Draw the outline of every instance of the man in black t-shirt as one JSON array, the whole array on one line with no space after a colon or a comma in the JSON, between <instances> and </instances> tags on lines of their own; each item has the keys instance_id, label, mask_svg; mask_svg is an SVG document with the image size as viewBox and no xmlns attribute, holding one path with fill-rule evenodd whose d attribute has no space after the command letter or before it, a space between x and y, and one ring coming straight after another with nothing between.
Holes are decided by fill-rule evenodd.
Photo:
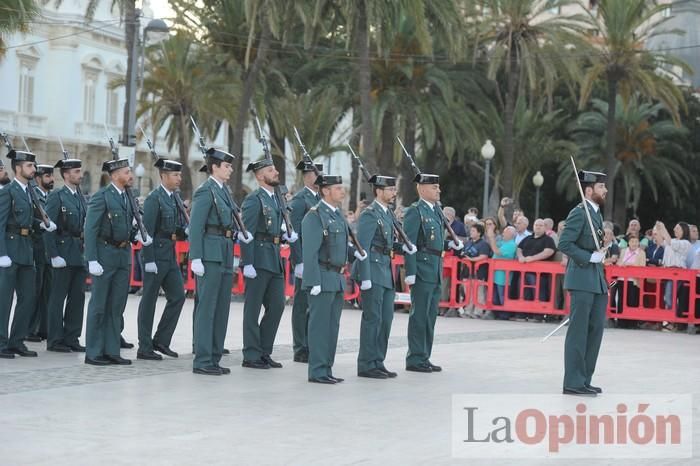
<instances>
[{"instance_id":1,"label":"man in black t-shirt","mask_svg":"<svg viewBox=\"0 0 700 466\"><path fill-rule=\"evenodd\" d=\"M538 261L551 261L556 251L556 246L553 239L546 235L546 227L543 219L538 219L534 221L533 230L533 234L525 238L519 243L517 251L517 257L520 263L528 263ZM551 276L550 274L540 274L539 301L545 301L549 300ZM535 285L536 281L536 273L532 272L525 272L525 285ZM524 300L534 300L534 290L531 288L525 288L524 293Z\"/></svg>"}]
</instances>

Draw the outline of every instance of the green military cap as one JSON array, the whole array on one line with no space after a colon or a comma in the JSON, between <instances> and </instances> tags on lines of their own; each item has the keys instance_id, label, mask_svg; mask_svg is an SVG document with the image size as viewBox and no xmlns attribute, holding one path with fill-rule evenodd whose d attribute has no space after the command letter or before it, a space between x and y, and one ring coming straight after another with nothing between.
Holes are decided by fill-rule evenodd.
<instances>
[{"instance_id":1,"label":"green military cap","mask_svg":"<svg viewBox=\"0 0 700 466\"><path fill-rule=\"evenodd\" d=\"M211 147L206 152L205 156L205 160L213 159L214 160L220 160L224 162L233 163L235 156L227 152Z\"/></svg>"},{"instance_id":2,"label":"green military cap","mask_svg":"<svg viewBox=\"0 0 700 466\"><path fill-rule=\"evenodd\" d=\"M54 168L54 166L45 164L37 164L36 167L35 176L47 175L48 174L53 174Z\"/></svg>"},{"instance_id":3,"label":"green military cap","mask_svg":"<svg viewBox=\"0 0 700 466\"><path fill-rule=\"evenodd\" d=\"M599 183L605 183L607 178L606 174L598 172L579 170L578 175L579 180L582 184Z\"/></svg>"},{"instance_id":4,"label":"green military cap","mask_svg":"<svg viewBox=\"0 0 700 466\"><path fill-rule=\"evenodd\" d=\"M439 184L439 175L421 173L421 174L416 175L414 178L414 182L418 183L419 184Z\"/></svg>"},{"instance_id":5,"label":"green military cap","mask_svg":"<svg viewBox=\"0 0 700 466\"><path fill-rule=\"evenodd\" d=\"M396 186L396 178L394 177L378 175L374 175L367 181L376 187L380 188Z\"/></svg>"},{"instance_id":6,"label":"green military cap","mask_svg":"<svg viewBox=\"0 0 700 466\"><path fill-rule=\"evenodd\" d=\"M308 172L316 172L314 171L322 172L323 170L323 164L317 164L309 162L302 160L296 165L296 169L301 171L305 173Z\"/></svg>"},{"instance_id":7,"label":"green military cap","mask_svg":"<svg viewBox=\"0 0 700 466\"><path fill-rule=\"evenodd\" d=\"M37 157L32 153L27 151L21 151L12 149L7 155L7 158L17 161L24 161L35 162Z\"/></svg>"},{"instance_id":8,"label":"green military cap","mask_svg":"<svg viewBox=\"0 0 700 466\"><path fill-rule=\"evenodd\" d=\"M270 159L264 158L254 162L250 162L246 169L246 172L254 171L255 172L266 167L274 165L272 160Z\"/></svg>"},{"instance_id":9,"label":"green military cap","mask_svg":"<svg viewBox=\"0 0 700 466\"><path fill-rule=\"evenodd\" d=\"M109 173L111 173L119 169L129 167L129 161L126 157L121 159L105 161L102 166L102 171Z\"/></svg>"},{"instance_id":10,"label":"green military cap","mask_svg":"<svg viewBox=\"0 0 700 466\"><path fill-rule=\"evenodd\" d=\"M81 160L77 159L60 159L54 166L55 168L64 169L81 168L82 164Z\"/></svg>"},{"instance_id":11,"label":"green military cap","mask_svg":"<svg viewBox=\"0 0 700 466\"><path fill-rule=\"evenodd\" d=\"M320 175L315 179L315 184L321 186L321 187L342 184L342 176L336 175Z\"/></svg>"},{"instance_id":12,"label":"green military cap","mask_svg":"<svg viewBox=\"0 0 700 466\"><path fill-rule=\"evenodd\" d=\"M181 172L182 168L182 164L179 162L160 157L153 165L161 171L176 172Z\"/></svg>"}]
</instances>

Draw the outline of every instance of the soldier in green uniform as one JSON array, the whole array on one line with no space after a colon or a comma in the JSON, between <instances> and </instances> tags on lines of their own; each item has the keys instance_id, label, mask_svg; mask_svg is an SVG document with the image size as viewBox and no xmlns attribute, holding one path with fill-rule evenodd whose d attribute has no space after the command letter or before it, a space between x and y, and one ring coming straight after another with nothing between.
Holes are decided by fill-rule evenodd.
<instances>
[{"instance_id":1,"label":"soldier in green uniform","mask_svg":"<svg viewBox=\"0 0 700 466\"><path fill-rule=\"evenodd\" d=\"M191 269L196 276L196 284L198 299L194 321L193 335L195 351L195 357L193 363L193 373L204 375L216 375L229 374L231 369L219 366L222 355L227 328L233 280L233 245L237 236L240 241L252 241L252 235L244 236L242 232L236 233L233 218L233 210L236 206L225 184L231 176L234 156L223 151L211 148L206 153L206 164L202 169L210 174L209 179L198 187L193 197L190 225L190 249Z\"/></svg>"},{"instance_id":2,"label":"soldier in green uniform","mask_svg":"<svg viewBox=\"0 0 700 466\"><path fill-rule=\"evenodd\" d=\"M418 174L414 179L420 199L406 209L404 216L404 229L409 239L417 248L417 254L406 256L405 261L406 276L405 283L411 287L411 307L408 326L408 351L406 359L406 370L421 373L439 372L443 369L430 361L434 336L434 329L441 292L443 262L442 258L445 248L459 250L463 248L462 242L445 241L441 207L439 206L440 195L439 176L430 174Z\"/></svg>"},{"instance_id":3,"label":"soldier in green uniform","mask_svg":"<svg viewBox=\"0 0 700 466\"><path fill-rule=\"evenodd\" d=\"M393 317L395 291L391 263L395 251L401 251L411 254L416 252L415 245L412 249L394 242L393 219L389 210L396 197L396 178L392 177L375 175L368 179L373 188L375 198L374 202L364 209L358 220L357 236L360 243L370 256L368 261L356 261L353 265L353 278L361 284L362 302L362 318L360 332L360 347L358 357L358 376L370 378L383 379L396 377L398 373L387 370L384 364Z\"/></svg>"},{"instance_id":4,"label":"soldier in green uniform","mask_svg":"<svg viewBox=\"0 0 700 466\"><path fill-rule=\"evenodd\" d=\"M302 286L303 268L303 238L290 245L290 259L295 279L294 297L291 317L293 336L294 361L308 363L307 329L308 325L308 290ZM314 183L317 177L315 169L319 172L323 172L323 164L316 164L316 168L310 163L302 161L297 164L296 169L302 171L304 187L295 194L289 205L290 211L290 218L295 231L300 232L302 221L307 212L319 202L318 186Z\"/></svg>"},{"instance_id":5,"label":"soldier in green uniform","mask_svg":"<svg viewBox=\"0 0 700 466\"><path fill-rule=\"evenodd\" d=\"M5 168L4 162L0 157L0 190L2 189L11 182L11 180L7 171Z\"/></svg>"},{"instance_id":6,"label":"soldier in green uniform","mask_svg":"<svg viewBox=\"0 0 700 466\"><path fill-rule=\"evenodd\" d=\"M253 171L260 187L245 198L242 204L242 220L254 238L253 242L241 245L241 263L245 280L245 298L243 320L243 367L259 369L281 368L282 364L273 360L271 355L275 338L285 305L284 286L284 270L280 254L280 244L281 240L293 243L299 238L296 232L283 232L284 228L280 202L274 190L279 184L279 174L271 160L266 158L248 165L247 171ZM263 317L259 318L262 305L265 309Z\"/></svg>"},{"instance_id":7,"label":"soldier in green uniform","mask_svg":"<svg viewBox=\"0 0 700 466\"><path fill-rule=\"evenodd\" d=\"M35 155L29 152L11 150L6 156L12 160L12 168L15 180L0 191L0 357L10 359L17 355L28 357L36 357L37 353L28 349L23 342L28 333L36 298L35 287L35 273L32 234L35 228L54 231L57 226L52 222L47 226L42 222L37 222L34 216L35 208L29 192L35 172ZM18 296L11 328L8 332L8 329L14 293Z\"/></svg>"},{"instance_id":8,"label":"soldier in green uniform","mask_svg":"<svg viewBox=\"0 0 700 466\"><path fill-rule=\"evenodd\" d=\"M33 235L33 247L35 266L35 306L26 341L39 342L47 338L47 308L49 295L51 287L51 268L47 258L43 239L45 235L44 230L36 228ZM54 187L54 169L53 165L37 164L34 178L35 184L34 189L36 196L42 207L46 210L47 197Z\"/></svg>"},{"instance_id":9,"label":"soldier in green uniform","mask_svg":"<svg viewBox=\"0 0 700 466\"><path fill-rule=\"evenodd\" d=\"M564 288L570 292L570 320L565 341L565 371L563 385L563 394L587 396L595 396L603 391L599 387L591 386L591 382L600 348L606 317L608 290L603 265L606 251L597 249L585 209L587 209L598 239L597 244L602 247L603 239L603 218L600 211L604 204L607 192L605 184L606 175L598 172L579 171L578 178L584 192L585 202L571 210L566 220L566 226L559 239L559 249L569 258L564 280Z\"/></svg>"},{"instance_id":10,"label":"soldier in green uniform","mask_svg":"<svg viewBox=\"0 0 700 466\"><path fill-rule=\"evenodd\" d=\"M55 167L59 169L64 182L63 188L53 191L47 198L47 214L58 226L57 231L44 234L44 243L52 268L52 286L49 298L47 312L48 327L47 350L58 352L85 352L85 347L79 343L83 322L87 271L85 262L83 236L87 208L85 199L79 189L82 179L82 161L77 159L64 159L57 162Z\"/></svg>"},{"instance_id":11,"label":"soldier in green uniform","mask_svg":"<svg viewBox=\"0 0 700 466\"><path fill-rule=\"evenodd\" d=\"M315 182L320 186L321 201L309 211L302 221L302 235L304 239L303 258L304 267L303 276L303 286L309 290L309 308L308 341L309 355L308 378L309 382L325 384L335 384L344 380L333 376L332 369L336 350L340 319L344 299L345 279L344 272L348 256L348 227L343 214L339 207L346 195L341 176L320 175ZM368 256L355 251L354 255L359 260L366 260Z\"/></svg>"},{"instance_id":12,"label":"soldier in green uniform","mask_svg":"<svg viewBox=\"0 0 700 466\"><path fill-rule=\"evenodd\" d=\"M108 172L112 182L91 196L87 209L85 229L85 253L92 280L91 297L88 307L86 331L86 350L85 363L100 366L112 364L121 365L131 365L131 360L120 357L120 338L122 319L128 296L131 261L131 241L137 241L148 247L153 241L148 232L145 239L141 237L141 233L134 227L134 216L125 191L133 185L133 176L127 159L109 160L103 164L103 171Z\"/></svg>"},{"instance_id":13,"label":"soldier in green uniform","mask_svg":"<svg viewBox=\"0 0 700 466\"><path fill-rule=\"evenodd\" d=\"M143 280L142 298L139 305L138 318L139 345L137 353L137 359L154 360L161 360L162 356L157 351L171 357L178 357L178 354L170 349L173 334L176 328L185 299L184 284L182 275L175 251L175 243L186 239L187 222L177 206L177 191L181 183L182 163L161 158L154 164L159 171L161 186L152 191L145 200L143 220L147 230L153 234L154 243L142 249L142 255L145 272ZM161 286L165 292L166 304L155 334L153 335L153 323L157 299Z\"/></svg>"}]
</instances>

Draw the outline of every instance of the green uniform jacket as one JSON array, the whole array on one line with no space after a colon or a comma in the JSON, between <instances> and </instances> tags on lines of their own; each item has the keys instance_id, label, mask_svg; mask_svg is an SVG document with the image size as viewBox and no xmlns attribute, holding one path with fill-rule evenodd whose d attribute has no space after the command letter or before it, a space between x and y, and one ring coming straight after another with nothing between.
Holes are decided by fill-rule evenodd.
<instances>
[{"instance_id":1,"label":"green uniform jacket","mask_svg":"<svg viewBox=\"0 0 700 466\"><path fill-rule=\"evenodd\" d=\"M43 219L35 217L34 221L33 244L33 251L35 263L36 266L45 266L48 262L43 238L46 234L45 230L41 229L40 225ZM38 200L42 207L46 210L47 198L48 194L46 194L39 188L35 186L34 191Z\"/></svg>"},{"instance_id":2,"label":"green uniform jacket","mask_svg":"<svg viewBox=\"0 0 700 466\"><path fill-rule=\"evenodd\" d=\"M200 259L204 261L217 262L228 268L233 268L233 234L230 239L221 235L206 233L207 225L233 231L232 215L233 209L232 201L225 191L226 187L221 188L214 179L210 178L196 190L193 198L190 222L190 247L189 256L191 260Z\"/></svg>"},{"instance_id":3,"label":"green uniform jacket","mask_svg":"<svg viewBox=\"0 0 700 466\"><path fill-rule=\"evenodd\" d=\"M348 227L345 221L343 212L339 209L335 212L324 202L320 202L309 210L302 222L302 236L305 240L303 251L303 260L304 266L302 282L302 286L308 289L320 285L323 292L345 291L345 278L343 274L336 271L329 270L326 265L339 268L346 266L348 253Z\"/></svg>"},{"instance_id":4,"label":"green uniform jacket","mask_svg":"<svg viewBox=\"0 0 700 466\"><path fill-rule=\"evenodd\" d=\"M594 240L582 204L571 210L566 220L566 225L559 241L559 249L569 257L564 283L564 288L568 290L576 290L602 294L607 292L607 285L602 263L595 264L589 263L592 253L596 249ZM597 231L601 231L599 240L602 245L602 238L603 220L599 212L595 211L593 207L587 203L594 227Z\"/></svg>"},{"instance_id":5,"label":"green uniform jacket","mask_svg":"<svg viewBox=\"0 0 700 466\"><path fill-rule=\"evenodd\" d=\"M116 268L122 268L129 267L131 263L131 252L130 247L118 248L107 243L107 241L126 242L132 241L136 232L132 224L133 218L130 204L119 193L114 185L110 183L91 196L87 209L85 231L85 253L87 261L98 261L103 267Z\"/></svg>"},{"instance_id":6,"label":"green uniform jacket","mask_svg":"<svg viewBox=\"0 0 700 466\"><path fill-rule=\"evenodd\" d=\"M171 264L175 261L174 247L176 242L172 240L172 234L177 234L184 240L182 221L179 216L174 198L166 192L162 185L148 195L144 202L144 208L143 221L147 231L152 235L154 241L151 245L143 247L142 256L144 263L154 262L159 265L164 263Z\"/></svg>"},{"instance_id":7,"label":"green uniform jacket","mask_svg":"<svg viewBox=\"0 0 700 466\"><path fill-rule=\"evenodd\" d=\"M65 186L63 188L51 192L47 199L46 206L47 214L57 226L57 231L44 233L44 244L49 258L61 256L69 266L85 266L85 261L83 250L83 242L80 237L84 229L86 214L86 206L81 194L73 195L69 188Z\"/></svg>"},{"instance_id":8,"label":"green uniform jacket","mask_svg":"<svg viewBox=\"0 0 700 466\"><path fill-rule=\"evenodd\" d=\"M280 253L280 249L282 217L280 209L271 196L264 189L260 188L246 196L241 206L243 223L255 240L247 244L241 243L241 266L253 265L255 269L265 270L275 273L283 273L283 268ZM271 238L277 238L276 244Z\"/></svg>"},{"instance_id":9,"label":"green uniform jacket","mask_svg":"<svg viewBox=\"0 0 700 466\"><path fill-rule=\"evenodd\" d=\"M363 210L358 221L357 237L360 244L370 256L364 261L357 260L353 264L353 278L357 281L371 280L373 285L388 288L394 288L391 266L391 253L394 249L393 232L393 224L391 214L385 211L376 201Z\"/></svg>"},{"instance_id":10,"label":"green uniform jacket","mask_svg":"<svg viewBox=\"0 0 700 466\"><path fill-rule=\"evenodd\" d=\"M443 262L441 253L445 248L444 230L441 216L423 200L418 200L406 209L404 216L404 230L410 241L415 244L418 250L416 254L405 256L405 262L406 276L415 275L417 281L428 283L438 284L442 282L442 270Z\"/></svg>"},{"instance_id":11,"label":"green uniform jacket","mask_svg":"<svg viewBox=\"0 0 700 466\"><path fill-rule=\"evenodd\" d=\"M289 208L291 209L290 220L294 229L298 233L302 231L302 220L309 210L319 202L318 196L305 187L296 193L289 204ZM300 235L298 240L290 245L290 258L292 267L303 262L302 251L302 239Z\"/></svg>"},{"instance_id":12,"label":"green uniform jacket","mask_svg":"<svg viewBox=\"0 0 700 466\"><path fill-rule=\"evenodd\" d=\"M32 228L34 223L34 209L27 192L14 180L0 191L0 256L9 256L14 264L30 266L34 264L33 241L31 236L24 236L7 230L22 228Z\"/></svg>"}]
</instances>

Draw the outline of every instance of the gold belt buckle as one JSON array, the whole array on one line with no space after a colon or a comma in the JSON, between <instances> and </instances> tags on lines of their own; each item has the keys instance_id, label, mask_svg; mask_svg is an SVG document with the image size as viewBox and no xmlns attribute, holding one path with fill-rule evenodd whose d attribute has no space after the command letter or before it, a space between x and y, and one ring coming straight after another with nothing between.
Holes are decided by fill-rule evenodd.
<instances>
[{"instance_id":1,"label":"gold belt buckle","mask_svg":"<svg viewBox=\"0 0 700 466\"><path fill-rule=\"evenodd\" d=\"M274 236L276 237L273 237L273 243L277 245L278 244L280 243L280 238L278 236Z\"/></svg>"},{"instance_id":2,"label":"gold belt buckle","mask_svg":"<svg viewBox=\"0 0 700 466\"><path fill-rule=\"evenodd\" d=\"M231 238L232 236L232 230L226 230L225 235L226 238Z\"/></svg>"},{"instance_id":3,"label":"gold belt buckle","mask_svg":"<svg viewBox=\"0 0 700 466\"><path fill-rule=\"evenodd\" d=\"M445 257L445 253L447 252L443 251L442 250L441 255L440 257L444 258Z\"/></svg>"},{"instance_id":4,"label":"gold belt buckle","mask_svg":"<svg viewBox=\"0 0 700 466\"><path fill-rule=\"evenodd\" d=\"M177 235L178 234L175 233L171 234L171 241L177 241Z\"/></svg>"},{"instance_id":5,"label":"gold belt buckle","mask_svg":"<svg viewBox=\"0 0 700 466\"><path fill-rule=\"evenodd\" d=\"M395 254L395 251L391 250L389 254L390 258L393 259Z\"/></svg>"},{"instance_id":6,"label":"gold belt buckle","mask_svg":"<svg viewBox=\"0 0 700 466\"><path fill-rule=\"evenodd\" d=\"M30 232L28 228L20 228L20 235L23 236L29 236L30 234Z\"/></svg>"},{"instance_id":7,"label":"gold belt buckle","mask_svg":"<svg viewBox=\"0 0 700 466\"><path fill-rule=\"evenodd\" d=\"M345 266L341 267L339 272L340 274L344 274L345 272L345 267L343 267Z\"/></svg>"}]
</instances>

